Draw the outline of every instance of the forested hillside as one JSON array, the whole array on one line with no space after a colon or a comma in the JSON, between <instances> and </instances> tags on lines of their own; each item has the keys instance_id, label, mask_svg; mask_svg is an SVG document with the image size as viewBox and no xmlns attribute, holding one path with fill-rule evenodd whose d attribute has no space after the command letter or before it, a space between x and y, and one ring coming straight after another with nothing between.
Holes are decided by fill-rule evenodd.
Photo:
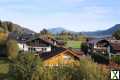
<instances>
[{"instance_id":1,"label":"forested hillside","mask_svg":"<svg viewBox=\"0 0 120 80\"><path fill-rule=\"evenodd\" d=\"M12 23L13 22L5 21L0 21L0 31L5 32L13 32L24 33L28 34L35 33L33 31L26 28L20 26L20 25Z\"/></svg>"}]
</instances>

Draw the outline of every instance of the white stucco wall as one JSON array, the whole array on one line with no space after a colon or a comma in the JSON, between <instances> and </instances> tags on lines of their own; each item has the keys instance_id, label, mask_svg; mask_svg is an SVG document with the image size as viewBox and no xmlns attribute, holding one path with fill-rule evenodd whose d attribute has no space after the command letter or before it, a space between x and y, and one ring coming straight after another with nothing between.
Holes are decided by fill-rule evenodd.
<instances>
[{"instance_id":1,"label":"white stucco wall","mask_svg":"<svg viewBox=\"0 0 120 80\"><path fill-rule=\"evenodd\" d=\"M43 47L32 47L27 45L23 43L18 43L19 49L23 51L29 51L29 48L35 48L35 51L40 52L43 50L43 52L49 52L51 51L51 46ZM44 51L44 50L45 50L46 51Z\"/></svg>"},{"instance_id":2,"label":"white stucco wall","mask_svg":"<svg viewBox=\"0 0 120 80\"><path fill-rule=\"evenodd\" d=\"M19 49L24 51L28 51L28 47L29 48L26 44L20 43L18 43Z\"/></svg>"},{"instance_id":3,"label":"white stucco wall","mask_svg":"<svg viewBox=\"0 0 120 80\"><path fill-rule=\"evenodd\" d=\"M51 50L51 46L47 46L49 47L33 47L31 48L35 48L37 52L39 52L43 50L44 49L45 49L47 50L43 52L50 52Z\"/></svg>"}]
</instances>

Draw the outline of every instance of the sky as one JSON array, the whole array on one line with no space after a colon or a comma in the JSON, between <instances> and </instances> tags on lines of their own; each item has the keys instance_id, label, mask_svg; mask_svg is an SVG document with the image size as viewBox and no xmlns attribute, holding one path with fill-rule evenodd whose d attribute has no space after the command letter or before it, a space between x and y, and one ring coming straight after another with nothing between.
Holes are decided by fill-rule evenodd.
<instances>
[{"instance_id":1,"label":"sky","mask_svg":"<svg viewBox=\"0 0 120 80\"><path fill-rule=\"evenodd\" d=\"M48 28L62 27L69 30L76 31L91 31L102 30L107 29L115 25L120 23L120 0L0 0L0 19L3 21L11 21L15 23L30 29L35 31L38 32L44 28L50 29Z\"/></svg>"}]
</instances>

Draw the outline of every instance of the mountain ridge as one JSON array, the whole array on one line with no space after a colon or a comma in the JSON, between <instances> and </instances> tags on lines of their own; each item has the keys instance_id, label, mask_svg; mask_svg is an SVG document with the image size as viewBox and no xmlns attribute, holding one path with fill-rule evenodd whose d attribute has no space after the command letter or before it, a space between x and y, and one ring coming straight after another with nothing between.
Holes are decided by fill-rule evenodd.
<instances>
[{"instance_id":1,"label":"mountain ridge","mask_svg":"<svg viewBox=\"0 0 120 80\"><path fill-rule=\"evenodd\" d=\"M98 36L103 37L108 36L112 36L113 33L119 29L120 29L120 24L117 24L108 29L99 31L87 32L81 32L85 35L88 36L97 37Z\"/></svg>"},{"instance_id":2,"label":"mountain ridge","mask_svg":"<svg viewBox=\"0 0 120 80\"><path fill-rule=\"evenodd\" d=\"M27 28L21 26L12 22L8 21L0 21L0 30L8 32L18 32L26 34L30 34L35 33L35 32Z\"/></svg>"},{"instance_id":3,"label":"mountain ridge","mask_svg":"<svg viewBox=\"0 0 120 80\"><path fill-rule=\"evenodd\" d=\"M94 31L88 32L90 31L86 32L78 32L67 30L61 27L51 28L53 29L48 29L48 31L54 34L60 33L61 30L61 32L64 31L76 33L81 33L86 36L91 37L103 37L112 36L113 33L119 29L120 29L120 24L117 24L108 29L99 31ZM59 32L56 31L59 30Z\"/></svg>"},{"instance_id":4,"label":"mountain ridge","mask_svg":"<svg viewBox=\"0 0 120 80\"><path fill-rule=\"evenodd\" d=\"M62 32L63 31L74 33L77 34L75 33L80 33L86 36L91 37L101 37L112 36L113 33L119 29L120 29L120 24L117 24L115 25L110 28L105 30L98 31L88 32L90 31L86 32L77 32L68 30L63 28L64 27L59 27L48 29L47 30L52 33L54 34L58 34ZM13 32L19 32L25 34L30 34L37 33L27 28L21 26L12 22L8 21L0 21L0 31L4 30L2 31Z\"/></svg>"}]
</instances>

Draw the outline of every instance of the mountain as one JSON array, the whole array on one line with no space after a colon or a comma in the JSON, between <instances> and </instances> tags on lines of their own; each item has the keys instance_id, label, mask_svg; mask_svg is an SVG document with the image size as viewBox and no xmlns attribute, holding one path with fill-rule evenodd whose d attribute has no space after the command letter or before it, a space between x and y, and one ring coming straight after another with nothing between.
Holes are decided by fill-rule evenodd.
<instances>
[{"instance_id":1,"label":"mountain","mask_svg":"<svg viewBox=\"0 0 120 80\"><path fill-rule=\"evenodd\" d=\"M63 31L74 33L76 34L77 33L82 33L84 35L91 37L103 37L110 36L116 31L119 29L120 29L120 24L117 24L112 27L106 30L99 31L89 32L78 32L67 30L61 27L54 28L50 29L48 29L48 31L54 34L61 33ZM21 33L26 34L31 34L35 33L35 32L31 30L20 26L20 25L7 21L0 21L0 31L13 32Z\"/></svg>"},{"instance_id":2,"label":"mountain","mask_svg":"<svg viewBox=\"0 0 120 80\"><path fill-rule=\"evenodd\" d=\"M20 25L7 21L0 21L0 31L12 32L16 32L26 34L30 34L35 33L35 32L31 30L20 26Z\"/></svg>"},{"instance_id":3,"label":"mountain","mask_svg":"<svg viewBox=\"0 0 120 80\"><path fill-rule=\"evenodd\" d=\"M56 27L58 28L54 28L48 29L49 32L53 34L57 34L58 32L58 34L64 31L68 31L66 30L65 29L61 27Z\"/></svg>"},{"instance_id":4,"label":"mountain","mask_svg":"<svg viewBox=\"0 0 120 80\"><path fill-rule=\"evenodd\" d=\"M116 31L119 29L120 29L120 24L116 24L116 25L106 30L101 31L89 32L83 32L81 33L87 36L94 37L103 37L110 36Z\"/></svg>"},{"instance_id":5,"label":"mountain","mask_svg":"<svg viewBox=\"0 0 120 80\"><path fill-rule=\"evenodd\" d=\"M120 29L120 24L117 24L112 27L106 30L97 31L89 32L78 32L67 30L63 28L60 27L56 28L48 29L48 31L54 34L61 33L63 31L65 31L73 33L81 33L86 36L91 37L99 37L97 38L105 37L112 36L113 33L119 29Z\"/></svg>"}]
</instances>

